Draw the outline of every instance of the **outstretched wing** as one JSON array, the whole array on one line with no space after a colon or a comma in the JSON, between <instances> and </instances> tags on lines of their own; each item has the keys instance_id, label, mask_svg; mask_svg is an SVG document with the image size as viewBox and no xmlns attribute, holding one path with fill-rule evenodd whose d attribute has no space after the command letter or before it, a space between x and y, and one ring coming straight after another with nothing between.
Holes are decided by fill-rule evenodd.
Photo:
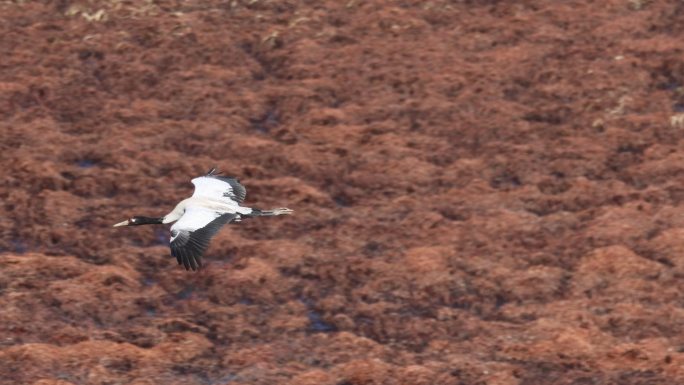
<instances>
[{"instance_id":1,"label":"outstretched wing","mask_svg":"<svg viewBox=\"0 0 684 385\"><path fill-rule=\"evenodd\" d=\"M171 253L177 260L179 265L183 264L186 270L196 270L202 266L201 258L208 246L212 237L219 231L221 227L236 218L236 214L221 214L205 208L193 206L186 208L184 215L171 227L171 232L172 236L170 242Z\"/></svg>"},{"instance_id":2,"label":"outstretched wing","mask_svg":"<svg viewBox=\"0 0 684 385\"><path fill-rule=\"evenodd\" d=\"M192 179L192 183L196 186L192 197L202 197L217 200L231 200L241 204L246 196L246 190L244 186L240 184L236 178L220 176L216 173L215 169L211 169L207 175Z\"/></svg>"}]
</instances>

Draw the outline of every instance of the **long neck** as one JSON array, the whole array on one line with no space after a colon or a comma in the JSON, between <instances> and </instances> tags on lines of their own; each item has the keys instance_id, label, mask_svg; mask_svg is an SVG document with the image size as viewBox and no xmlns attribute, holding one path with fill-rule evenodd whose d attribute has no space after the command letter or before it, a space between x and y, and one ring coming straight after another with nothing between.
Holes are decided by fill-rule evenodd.
<instances>
[{"instance_id":1,"label":"long neck","mask_svg":"<svg viewBox=\"0 0 684 385\"><path fill-rule=\"evenodd\" d=\"M178 220L183 214L184 213L187 202L188 199L185 199L177 204L173 210L163 217L162 216L162 221L161 223L167 224Z\"/></svg>"},{"instance_id":2,"label":"long neck","mask_svg":"<svg viewBox=\"0 0 684 385\"><path fill-rule=\"evenodd\" d=\"M164 217L155 218L151 217L138 216L137 218L136 216L136 225L157 224L162 224L164 219Z\"/></svg>"}]
</instances>

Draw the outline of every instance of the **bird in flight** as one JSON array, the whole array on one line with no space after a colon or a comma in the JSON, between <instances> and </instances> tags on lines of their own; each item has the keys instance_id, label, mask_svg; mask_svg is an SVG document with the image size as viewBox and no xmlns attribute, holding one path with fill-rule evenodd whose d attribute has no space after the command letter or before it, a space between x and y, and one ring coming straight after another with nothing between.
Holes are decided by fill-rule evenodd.
<instances>
[{"instance_id":1,"label":"bird in flight","mask_svg":"<svg viewBox=\"0 0 684 385\"><path fill-rule=\"evenodd\" d=\"M221 176L213 167L206 175L191 179L195 189L193 195L177 204L173 210L163 217L154 217L136 216L114 225L114 227L154 224L164 224L175 222L171 227L170 247L172 256L188 270L198 270L202 265L201 257L207 248L212 237L220 230L222 226L231 222L238 222L242 219L261 216L291 215L294 211L287 208L278 208L270 210L262 210L241 206L246 196L246 189L236 178Z\"/></svg>"}]
</instances>

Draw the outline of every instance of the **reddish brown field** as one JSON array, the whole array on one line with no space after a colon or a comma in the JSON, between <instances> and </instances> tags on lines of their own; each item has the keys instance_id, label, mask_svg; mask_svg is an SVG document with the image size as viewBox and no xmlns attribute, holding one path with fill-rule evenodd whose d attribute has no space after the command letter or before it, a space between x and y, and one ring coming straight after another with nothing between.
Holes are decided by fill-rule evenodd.
<instances>
[{"instance_id":1,"label":"reddish brown field","mask_svg":"<svg viewBox=\"0 0 684 385\"><path fill-rule=\"evenodd\" d=\"M622 0L604 1L387 0L83 1L26 2L17 0L0 3L0 204L0 384L59 385L169 384L412 385L625 385L684 384L684 3L676 1ZM286 206L297 211L294 216L256 219L228 226L213 240L201 272L187 272L169 255L167 227L111 228L131 215L162 215L193 191L189 180L214 166L240 178L248 190L247 205L263 208Z\"/></svg>"}]
</instances>

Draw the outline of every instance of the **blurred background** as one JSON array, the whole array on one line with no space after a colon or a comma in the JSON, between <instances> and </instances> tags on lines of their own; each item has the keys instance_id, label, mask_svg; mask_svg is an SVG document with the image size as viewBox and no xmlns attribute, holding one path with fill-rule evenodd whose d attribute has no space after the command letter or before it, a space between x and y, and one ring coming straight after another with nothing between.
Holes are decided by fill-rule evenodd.
<instances>
[{"instance_id":1,"label":"blurred background","mask_svg":"<svg viewBox=\"0 0 684 385\"><path fill-rule=\"evenodd\" d=\"M258 0L202 1L64 1L3 1L0 5L0 204L0 384L70 385L91 384L256 384L331 385L394 384L512 385L671 384L684 382L684 210L680 204L684 196L684 2L624 0L606 1L280 1ZM294 216L247 221L224 228L207 251L203 271L187 272L169 255L167 227L110 228L133 215L161 216L193 191L190 180L214 166L246 185L248 207L292 207Z\"/></svg>"}]
</instances>

